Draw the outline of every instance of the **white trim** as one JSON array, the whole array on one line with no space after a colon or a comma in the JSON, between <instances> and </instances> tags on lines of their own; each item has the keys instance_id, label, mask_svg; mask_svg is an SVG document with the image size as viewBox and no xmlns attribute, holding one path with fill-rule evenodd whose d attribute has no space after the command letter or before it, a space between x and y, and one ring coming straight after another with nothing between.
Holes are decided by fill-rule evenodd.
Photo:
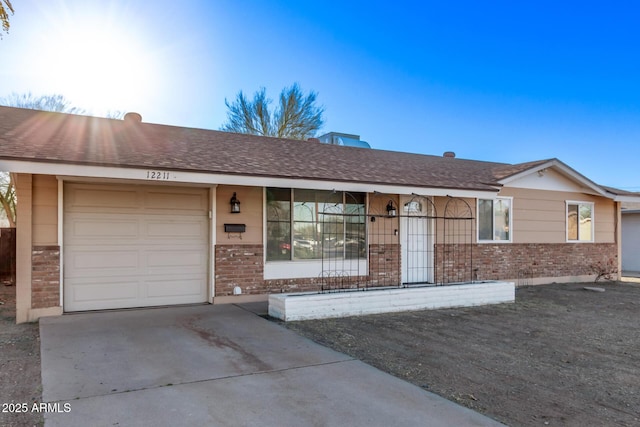
<instances>
[{"instance_id":1,"label":"white trim","mask_svg":"<svg viewBox=\"0 0 640 427\"><path fill-rule=\"evenodd\" d=\"M593 202L570 200L565 200L565 235L566 243L595 243L595 203ZM590 240L570 240L568 236L568 205L578 205L578 215L580 210L580 205L589 205L591 208L591 233ZM579 227L578 230L578 237L580 237L579 234Z\"/></svg>"},{"instance_id":2,"label":"white trim","mask_svg":"<svg viewBox=\"0 0 640 427\"><path fill-rule=\"evenodd\" d=\"M323 264L322 260L315 260L274 261L265 262L264 266L264 280L288 279L311 278L317 278L321 277ZM357 265L355 260L347 260L346 264L355 268L347 271L351 276L356 275L366 276L368 273L368 264L366 259L360 258Z\"/></svg>"},{"instance_id":3,"label":"white trim","mask_svg":"<svg viewBox=\"0 0 640 427\"><path fill-rule=\"evenodd\" d=\"M399 211L399 231L398 242L400 246L401 255L400 270L401 284L410 284L408 274L408 250L409 244L408 242L409 236L404 234L408 231L409 219L408 212L404 212L406 204L416 199L416 196L401 196L399 199L398 213ZM427 222L427 232L425 238L429 240L427 244L429 248L428 252L430 255L426 261L427 265L423 268L428 273L425 282L431 283L435 283L435 239L437 239L435 231L436 224L434 218L430 218ZM421 198L429 200L435 210L435 205L431 196L418 196ZM421 210L420 215L425 215L424 209L428 210L428 206L421 206Z\"/></svg>"},{"instance_id":4,"label":"white trim","mask_svg":"<svg viewBox=\"0 0 640 427\"><path fill-rule=\"evenodd\" d=\"M629 195L616 195L612 193L611 193L613 196L613 200L617 202L623 202L640 203L640 194L639 192L637 196Z\"/></svg>"},{"instance_id":5,"label":"white trim","mask_svg":"<svg viewBox=\"0 0 640 427\"><path fill-rule=\"evenodd\" d=\"M330 181L325 180L301 179L294 177L284 178L257 176L248 176L200 172L168 171L167 179L156 180L147 178L149 172L155 171L153 168L131 168L104 166L95 166L11 160L0 159L0 170L22 173L30 173L56 175L62 176L66 180L82 178L114 179L121 180L133 180L139 183L155 184L160 183L177 185L186 184L220 184L239 185L259 187L272 187L346 191L370 193L377 192L389 194L428 194L432 196L448 196L464 198L470 198L483 197L497 193L499 189L475 190L453 189L354 182Z\"/></svg>"},{"instance_id":6,"label":"white trim","mask_svg":"<svg viewBox=\"0 0 640 427\"><path fill-rule=\"evenodd\" d=\"M525 175L516 180L511 181L502 188L530 189L547 191L562 192L582 193L586 191L591 193L591 190L585 188L585 186L572 179L554 167L540 170L536 173Z\"/></svg>"},{"instance_id":7,"label":"white trim","mask_svg":"<svg viewBox=\"0 0 640 427\"><path fill-rule=\"evenodd\" d=\"M267 212L267 187L263 187L263 242L264 262L265 266L269 262L289 262L287 261L299 262L312 261L317 259L295 258L294 248L295 244L295 239L294 232L296 220L295 217L295 191L299 188L282 188L290 191L290 201L291 213L290 220L291 240L289 243L291 244L290 253L291 259L287 260L267 260L268 252L268 240L267 235L268 231ZM368 227L366 223L367 205L368 200L367 195L369 193L360 193L364 195L365 227L365 239L368 244ZM347 191L340 191L342 194L342 200L343 204L346 204L345 193L351 193ZM343 228L342 233L345 234L346 230L343 223ZM366 249L367 258L368 260L368 249ZM308 276L300 276L304 278Z\"/></svg>"},{"instance_id":8,"label":"white trim","mask_svg":"<svg viewBox=\"0 0 640 427\"><path fill-rule=\"evenodd\" d=\"M600 186L556 158L552 160L528 169L522 172L510 176L499 181L499 183L505 186L510 183L530 174L541 172L543 173L545 169L553 167L561 173L579 184L585 187L585 190L591 190L593 193L584 192L590 194L598 195L609 198L614 198L611 194Z\"/></svg>"},{"instance_id":9,"label":"white trim","mask_svg":"<svg viewBox=\"0 0 640 427\"><path fill-rule=\"evenodd\" d=\"M64 189L64 181L58 177L57 201L58 205L58 222L57 226L58 230L59 263L59 287L60 307L63 307L64 295L64 247L63 243L64 239Z\"/></svg>"},{"instance_id":10,"label":"white trim","mask_svg":"<svg viewBox=\"0 0 640 427\"><path fill-rule=\"evenodd\" d=\"M267 235L267 186L263 186L263 278L267 280L309 278L321 277L323 270L323 259L303 259L277 260L267 261L267 254L268 253L267 246L268 242ZM344 264L354 268L347 270L350 275L358 274L363 276L368 274L368 227L365 216L365 228L367 247L367 257L358 259L356 264L355 260L350 260ZM291 237L293 240L294 226L293 204L295 203L295 194L294 190L300 187L279 187L290 189L291 211L290 223L291 229ZM368 198L368 193L365 193L365 215L367 214ZM291 241L291 257L294 253L293 241Z\"/></svg>"},{"instance_id":11,"label":"white trim","mask_svg":"<svg viewBox=\"0 0 640 427\"><path fill-rule=\"evenodd\" d=\"M263 200L262 209L263 222L262 224L263 238L262 242L263 250L263 266L267 267L266 266L267 262L267 206L267 192L266 187L262 187L262 202ZM264 276L264 267L263 270L263 279L267 279Z\"/></svg>"},{"instance_id":12,"label":"white trim","mask_svg":"<svg viewBox=\"0 0 640 427\"><path fill-rule=\"evenodd\" d=\"M476 199L476 242L480 244L488 244L513 243L513 197L509 196L499 196L501 197L486 198L484 197ZM509 240L481 240L479 237L480 228L479 207L479 200L493 200L494 203L497 200L510 200L509 213ZM495 236L495 215L492 215L492 231Z\"/></svg>"}]
</instances>

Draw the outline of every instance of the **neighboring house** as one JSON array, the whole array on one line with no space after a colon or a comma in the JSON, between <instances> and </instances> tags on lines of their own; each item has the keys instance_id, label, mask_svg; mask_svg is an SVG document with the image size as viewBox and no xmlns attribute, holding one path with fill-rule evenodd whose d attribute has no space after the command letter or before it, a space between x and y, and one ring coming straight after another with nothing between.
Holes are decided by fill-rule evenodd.
<instances>
[{"instance_id":1,"label":"neighboring house","mask_svg":"<svg viewBox=\"0 0 640 427\"><path fill-rule=\"evenodd\" d=\"M622 263L622 270L631 273L636 274L640 272L640 203L623 203L622 208Z\"/></svg>"},{"instance_id":2,"label":"neighboring house","mask_svg":"<svg viewBox=\"0 0 640 427\"><path fill-rule=\"evenodd\" d=\"M124 121L0 107L0 169L16 173L18 205L17 254L17 319L18 323L64 312L191 303L263 300L273 293L502 279L524 284L593 279L595 265L620 264L620 203L640 201L637 195L599 186L555 158L516 165L456 159L451 152L441 157L211 131L143 123L130 117Z\"/></svg>"}]
</instances>

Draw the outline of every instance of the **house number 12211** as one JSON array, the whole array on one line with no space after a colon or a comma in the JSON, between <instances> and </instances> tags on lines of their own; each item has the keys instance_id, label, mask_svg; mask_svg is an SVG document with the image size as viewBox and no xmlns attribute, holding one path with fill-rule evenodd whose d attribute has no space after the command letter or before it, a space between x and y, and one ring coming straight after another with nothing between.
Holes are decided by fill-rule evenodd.
<instances>
[{"instance_id":1,"label":"house number 12211","mask_svg":"<svg viewBox=\"0 0 640 427\"><path fill-rule=\"evenodd\" d=\"M170 178L170 172L162 171L147 171L147 175L146 177L147 179L158 180L169 180Z\"/></svg>"}]
</instances>

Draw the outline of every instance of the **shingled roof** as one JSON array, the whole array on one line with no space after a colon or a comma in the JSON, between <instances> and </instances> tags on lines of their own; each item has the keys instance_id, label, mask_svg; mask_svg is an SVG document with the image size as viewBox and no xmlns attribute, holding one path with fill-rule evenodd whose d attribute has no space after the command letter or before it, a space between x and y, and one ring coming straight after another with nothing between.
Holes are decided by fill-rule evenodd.
<instances>
[{"instance_id":1,"label":"shingled roof","mask_svg":"<svg viewBox=\"0 0 640 427\"><path fill-rule=\"evenodd\" d=\"M320 180L406 186L474 190L496 190L501 179L530 169L550 161L544 160L514 165L372 149L359 148L224 132L38 111L0 106L0 159L68 164L107 166L129 168L147 168L232 175Z\"/></svg>"}]
</instances>

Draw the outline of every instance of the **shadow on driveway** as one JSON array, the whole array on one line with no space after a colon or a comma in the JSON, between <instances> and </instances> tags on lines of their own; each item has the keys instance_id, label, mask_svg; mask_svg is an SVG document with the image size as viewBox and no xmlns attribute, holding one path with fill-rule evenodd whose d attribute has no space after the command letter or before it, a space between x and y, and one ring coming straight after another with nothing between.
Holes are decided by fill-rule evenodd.
<instances>
[{"instance_id":1,"label":"shadow on driveway","mask_svg":"<svg viewBox=\"0 0 640 427\"><path fill-rule=\"evenodd\" d=\"M207 305L197 306L77 314L40 319L43 397L44 402L60 402L60 412L45 414L46 426L164 426L197 425L235 426L239 425L284 426L316 425L387 426L443 425L474 426L500 425L494 421L342 354L316 344L254 314L259 306Z\"/></svg>"}]
</instances>

